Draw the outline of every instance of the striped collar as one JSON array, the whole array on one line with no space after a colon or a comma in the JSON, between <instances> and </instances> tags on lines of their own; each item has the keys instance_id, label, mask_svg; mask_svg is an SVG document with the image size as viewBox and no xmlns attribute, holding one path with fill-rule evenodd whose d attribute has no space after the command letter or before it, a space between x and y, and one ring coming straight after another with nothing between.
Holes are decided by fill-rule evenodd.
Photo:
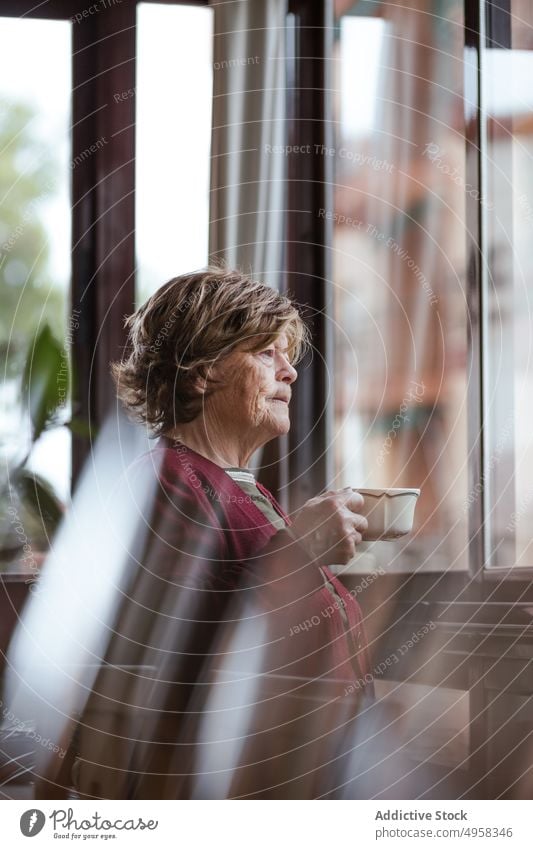
<instances>
[{"instance_id":1,"label":"striped collar","mask_svg":"<svg viewBox=\"0 0 533 849\"><path fill-rule=\"evenodd\" d=\"M224 468L224 470L234 481L238 481L248 483L254 485L256 484L256 480L254 474L247 469L240 468L236 467Z\"/></svg>"}]
</instances>

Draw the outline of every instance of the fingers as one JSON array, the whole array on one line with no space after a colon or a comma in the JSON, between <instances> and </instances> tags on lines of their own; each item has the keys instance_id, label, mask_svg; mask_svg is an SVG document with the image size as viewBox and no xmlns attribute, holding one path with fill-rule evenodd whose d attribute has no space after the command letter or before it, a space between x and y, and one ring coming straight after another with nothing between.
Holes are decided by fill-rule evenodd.
<instances>
[{"instance_id":1,"label":"fingers","mask_svg":"<svg viewBox=\"0 0 533 849\"><path fill-rule=\"evenodd\" d=\"M365 517L360 515L353 515L348 528L345 533L345 539L352 540L355 546L359 545L364 540L364 535L368 528L368 523Z\"/></svg>"},{"instance_id":2,"label":"fingers","mask_svg":"<svg viewBox=\"0 0 533 849\"><path fill-rule=\"evenodd\" d=\"M354 529L362 534L368 530L368 521L366 517L360 514L353 513L351 518L353 523Z\"/></svg>"},{"instance_id":3,"label":"fingers","mask_svg":"<svg viewBox=\"0 0 533 849\"><path fill-rule=\"evenodd\" d=\"M368 527L367 519L364 516L343 510L344 516L342 534L336 545L332 547L339 563L346 564L355 557L357 545L360 545L364 538L364 533Z\"/></svg>"},{"instance_id":4,"label":"fingers","mask_svg":"<svg viewBox=\"0 0 533 849\"><path fill-rule=\"evenodd\" d=\"M364 505L364 500L360 493L351 490L349 494L347 492L347 499L339 512L341 513L345 524L347 519L349 527L354 529L363 533L368 529L368 522L365 516L358 512Z\"/></svg>"},{"instance_id":5,"label":"fingers","mask_svg":"<svg viewBox=\"0 0 533 849\"><path fill-rule=\"evenodd\" d=\"M363 540L368 527L367 519L360 512L364 504L363 496L350 487L337 490L329 490L309 500L296 515L293 525L300 539L305 540L314 558L325 557L327 563L347 563L355 556L357 547Z\"/></svg>"},{"instance_id":6,"label":"fingers","mask_svg":"<svg viewBox=\"0 0 533 849\"><path fill-rule=\"evenodd\" d=\"M358 492L354 490L351 490L350 494L349 494L345 503L346 507L356 513L361 510L364 505L364 499L362 495Z\"/></svg>"},{"instance_id":7,"label":"fingers","mask_svg":"<svg viewBox=\"0 0 533 849\"><path fill-rule=\"evenodd\" d=\"M328 491L325 495L331 499L347 507L354 512L356 512L362 508L364 504L364 499L362 495L351 487L343 487L345 488L335 491Z\"/></svg>"},{"instance_id":8,"label":"fingers","mask_svg":"<svg viewBox=\"0 0 533 849\"><path fill-rule=\"evenodd\" d=\"M353 532L353 536L352 538L355 546L359 545L363 540L363 537L361 533L356 530Z\"/></svg>"},{"instance_id":9,"label":"fingers","mask_svg":"<svg viewBox=\"0 0 533 849\"><path fill-rule=\"evenodd\" d=\"M314 536L320 554L329 558L327 562L346 564L356 555L356 548L363 540L362 532L366 529L366 519L362 516L358 516L357 528L353 520L354 516L350 513L350 519L346 516L341 526L336 530L332 528L326 529L317 529Z\"/></svg>"}]
</instances>

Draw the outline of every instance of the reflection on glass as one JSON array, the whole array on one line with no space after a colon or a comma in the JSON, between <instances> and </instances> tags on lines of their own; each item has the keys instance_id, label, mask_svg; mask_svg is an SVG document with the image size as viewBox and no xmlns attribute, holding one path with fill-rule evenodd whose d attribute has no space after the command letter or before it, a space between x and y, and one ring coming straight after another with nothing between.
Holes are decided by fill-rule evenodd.
<instances>
[{"instance_id":1,"label":"reflection on glass","mask_svg":"<svg viewBox=\"0 0 533 849\"><path fill-rule=\"evenodd\" d=\"M360 4L354 4L338 21L334 60L336 121L334 209L321 212L332 219L334 229L333 260L335 339L335 420L334 443L337 486L421 487L413 536L407 541L368 544L360 557L365 569L375 563L393 570L453 570L467 568L468 494L467 490L466 391L467 315L465 293L465 180L463 112L463 3L449 0L431 15L406 5L380 4L377 18L360 17Z\"/></svg>"},{"instance_id":2,"label":"reflection on glass","mask_svg":"<svg viewBox=\"0 0 533 849\"><path fill-rule=\"evenodd\" d=\"M488 302L485 389L485 412L487 420L487 445L484 474L488 484L486 503L489 532L488 566L533 566L533 544L531 530L533 519L533 444L531 433L533 402L532 336L531 329L533 262L531 243L533 236L533 92L531 88L533 69L533 8L529 2L512 3L511 49L495 48L484 50L485 74L484 95L487 143L487 202L485 214L487 276L486 293Z\"/></svg>"},{"instance_id":3,"label":"reflection on glass","mask_svg":"<svg viewBox=\"0 0 533 849\"><path fill-rule=\"evenodd\" d=\"M23 539L30 540L34 554L46 547L47 541L40 518L24 500L18 502L18 490L10 496L6 487L16 485L18 467L27 458L26 465L42 476L61 500L67 499L70 486L70 434L66 427L58 426L43 433L33 447L28 417L21 404L21 388L24 363L37 333L47 324L63 350L66 372L68 368L67 313L70 272L70 151L71 35L69 22L2 18L0 30L0 222L0 357L2 376L0 395L0 486L3 515L8 502L16 505L24 532L17 535L9 525L1 528L1 560L18 552ZM58 422L65 421L69 414L66 384Z\"/></svg>"},{"instance_id":4,"label":"reflection on glass","mask_svg":"<svg viewBox=\"0 0 533 849\"><path fill-rule=\"evenodd\" d=\"M174 276L205 265L208 257L209 193L212 92L212 9L200 7L139 3L137 15L137 69L136 106L136 198L137 302L141 303L164 282Z\"/></svg>"}]
</instances>

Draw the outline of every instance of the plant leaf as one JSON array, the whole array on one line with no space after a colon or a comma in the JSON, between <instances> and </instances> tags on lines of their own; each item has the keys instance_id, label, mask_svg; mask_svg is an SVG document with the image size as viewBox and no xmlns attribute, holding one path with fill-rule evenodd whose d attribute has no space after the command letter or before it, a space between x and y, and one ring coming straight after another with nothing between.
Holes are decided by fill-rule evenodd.
<instances>
[{"instance_id":1,"label":"plant leaf","mask_svg":"<svg viewBox=\"0 0 533 849\"><path fill-rule=\"evenodd\" d=\"M50 420L64 402L67 396L69 383L69 366L66 354L58 341L53 335L49 325L45 324L35 337L34 341L29 350L24 371L22 400L31 420L33 441L36 441Z\"/></svg>"},{"instance_id":2,"label":"plant leaf","mask_svg":"<svg viewBox=\"0 0 533 849\"><path fill-rule=\"evenodd\" d=\"M20 469L17 474L17 487L20 497L40 518L44 527L50 536L54 533L63 516L64 506L49 483L38 474L27 469Z\"/></svg>"}]
</instances>

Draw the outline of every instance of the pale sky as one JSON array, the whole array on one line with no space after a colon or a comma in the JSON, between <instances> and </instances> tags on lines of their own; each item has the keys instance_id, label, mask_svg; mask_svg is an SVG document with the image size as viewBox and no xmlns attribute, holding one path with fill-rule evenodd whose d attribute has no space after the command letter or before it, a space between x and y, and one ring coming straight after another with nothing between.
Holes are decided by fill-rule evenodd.
<instances>
[{"instance_id":1,"label":"pale sky","mask_svg":"<svg viewBox=\"0 0 533 849\"><path fill-rule=\"evenodd\" d=\"M54 284L66 289L70 275L70 215L69 211L70 155L69 125L70 121L71 69L70 22L28 19L0 18L0 97L22 101L35 107L39 115L31 131L49 147L58 164L58 198L46 205L43 210L50 238L50 264L51 278ZM28 163L28 168L32 169L32 163Z\"/></svg>"},{"instance_id":2,"label":"pale sky","mask_svg":"<svg viewBox=\"0 0 533 849\"><path fill-rule=\"evenodd\" d=\"M155 289L172 276L204 265L208 259L209 182L212 86L212 10L205 8L141 4L138 14L137 119L137 173L136 222L137 255L141 269L140 290Z\"/></svg>"},{"instance_id":3,"label":"pale sky","mask_svg":"<svg viewBox=\"0 0 533 849\"><path fill-rule=\"evenodd\" d=\"M356 16L346 16L341 19L341 39L340 46L341 68L341 112L342 134L344 138L366 137L374 126L380 67L383 58L382 51L386 22L379 18L368 18Z\"/></svg>"}]
</instances>

